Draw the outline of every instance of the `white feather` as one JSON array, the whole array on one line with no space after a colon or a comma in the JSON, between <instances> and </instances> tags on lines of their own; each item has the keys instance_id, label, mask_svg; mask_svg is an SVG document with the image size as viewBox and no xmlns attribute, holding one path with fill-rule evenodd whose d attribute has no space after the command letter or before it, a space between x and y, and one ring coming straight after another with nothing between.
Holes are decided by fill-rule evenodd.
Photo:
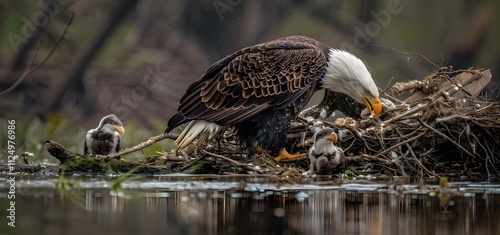
<instances>
[{"instance_id":1,"label":"white feather","mask_svg":"<svg viewBox=\"0 0 500 235\"><path fill-rule=\"evenodd\" d=\"M103 124L103 123L102 119L98 127L94 129L90 129L86 134L85 141L88 151L89 154L95 154L94 149L93 147L92 149L92 142L98 140L93 139L92 135L100 129L104 132L109 133L111 133L113 137L112 142L112 146L110 152L107 154L112 154L116 153L116 149L119 141L120 135L120 134L112 125L108 124Z\"/></svg>"},{"instance_id":2,"label":"white feather","mask_svg":"<svg viewBox=\"0 0 500 235\"><path fill-rule=\"evenodd\" d=\"M322 108L320 112L319 117L321 119L326 119L327 117L327 113L328 113L326 109L324 108Z\"/></svg>"},{"instance_id":3,"label":"white feather","mask_svg":"<svg viewBox=\"0 0 500 235\"><path fill-rule=\"evenodd\" d=\"M214 123L201 120L194 120L189 123L187 127L186 127L175 141L179 149L183 149L188 145L198 136L200 136L200 141L203 142L214 137L217 133L223 129L222 127Z\"/></svg>"},{"instance_id":4,"label":"white feather","mask_svg":"<svg viewBox=\"0 0 500 235\"><path fill-rule=\"evenodd\" d=\"M385 98L380 98L380 99L382 103L384 111L385 110L391 110L396 109L396 105L390 100Z\"/></svg>"},{"instance_id":5,"label":"white feather","mask_svg":"<svg viewBox=\"0 0 500 235\"><path fill-rule=\"evenodd\" d=\"M309 151L308 156L310 160L310 171L314 173L321 171L321 168L325 167L329 162L333 163L337 166L341 161L343 154L342 148L335 146L331 140L321 138L313 144Z\"/></svg>"}]
</instances>

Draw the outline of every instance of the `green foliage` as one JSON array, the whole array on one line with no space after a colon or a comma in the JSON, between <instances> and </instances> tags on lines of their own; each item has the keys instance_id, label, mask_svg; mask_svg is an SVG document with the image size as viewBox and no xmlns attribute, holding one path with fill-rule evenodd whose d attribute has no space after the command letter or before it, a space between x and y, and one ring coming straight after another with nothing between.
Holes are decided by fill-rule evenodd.
<instances>
[{"instance_id":1,"label":"green foliage","mask_svg":"<svg viewBox=\"0 0 500 235\"><path fill-rule=\"evenodd\" d=\"M122 175L121 175L113 181L111 186L112 190L117 191L123 190L122 187L122 183L125 181L130 181L143 179L143 177L139 175L132 175L134 172L138 170L138 167L136 167L127 172Z\"/></svg>"},{"instance_id":2,"label":"green foliage","mask_svg":"<svg viewBox=\"0 0 500 235\"><path fill-rule=\"evenodd\" d=\"M83 138L85 131L81 128L77 128L81 125L78 119L68 119L59 114L50 115L44 122L38 118L33 119L14 117L0 118L0 123L7 123L7 120L16 120L16 141L15 139L17 155L21 156L22 152L27 152L31 153L35 156L34 163L39 163L43 161L58 162L43 149L43 142L48 139L57 139L62 144L72 151L79 152L83 151ZM6 135L7 133L5 129L7 125L0 125L0 139L6 139Z\"/></svg>"},{"instance_id":3,"label":"green foliage","mask_svg":"<svg viewBox=\"0 0 500 235\"><path fill-rule=\"evenodd\" d=\"M84 199L80 196L81 191L80 184L80 178L66 177L63 171L60 175L55 184L55 188L57 189L61 200L61 203L64 203L66 199L83 208L85 208L85 203Z\"/></svg>"},{"instance_id":4,"label":"green foliage","mask_svg":"<svg viewBox=\"0 0 500 235\"><path fill-rule=\"evenodd\" d=\"M351 169L353 168L348 167L343 174L346 178L347 177L348 180L352 180L355 179L356 176L353 170Z\"/></svg>"},{"instance_id":5,"label":"green foliage","mask_svg":"<svg viewBox=\"0 0 500 235\"><path fill-rule=\"evenodd\" d=\"M80 189L79 185L80 181L77 179L73 178L69 177L71 178L66 177L64 171L62 171L55 184L55 188L59 190L70 190L74 189L78 190Z\"/></svg>"}]
</instances>

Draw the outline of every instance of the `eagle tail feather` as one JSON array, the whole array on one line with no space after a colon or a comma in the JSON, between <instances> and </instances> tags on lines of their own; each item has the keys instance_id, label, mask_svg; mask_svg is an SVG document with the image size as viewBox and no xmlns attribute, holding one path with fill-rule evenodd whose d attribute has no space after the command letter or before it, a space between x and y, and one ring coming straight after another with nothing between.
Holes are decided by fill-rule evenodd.
<instances>
[{"instance_id":1,"label":"eagle tail feather","mask_svg":"<svg viewBox=\"0 0 500 235\"><path fill-rule=\"evenodd\" d=\"M177 148L182 149L189 145L197 136L200 136L200 141L204 142L205 141L211 138L217 134L222 128L218 125L214 123L201 120L193 120L188 125L182 132L176 140Z\"/></svg>"}]
</instances>

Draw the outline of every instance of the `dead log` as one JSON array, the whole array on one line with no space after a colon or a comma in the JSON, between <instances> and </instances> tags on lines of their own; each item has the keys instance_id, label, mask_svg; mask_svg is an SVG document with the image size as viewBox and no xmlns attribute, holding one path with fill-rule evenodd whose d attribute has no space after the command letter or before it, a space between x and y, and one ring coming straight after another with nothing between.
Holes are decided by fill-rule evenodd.
<instances>
[{"instance_id":1,"label":"dead log","mask_svg":"<svg viewBox=\"0 0 500 235\"><path fill-rule=\"evenodd\" d=\"M47 151L61 162L60 166L60 171L63 171L67 174L72 174L76 173L83 174L87 173L96 174L118 174L127 172L135 169L134 174L167 174L176 173L173 170L157 166L151 166L136 162L132 162L121 159L107 157L85 156L72 152L57 142L50 140L46 140L43 145Z\"/></svg>"}]
</instances>

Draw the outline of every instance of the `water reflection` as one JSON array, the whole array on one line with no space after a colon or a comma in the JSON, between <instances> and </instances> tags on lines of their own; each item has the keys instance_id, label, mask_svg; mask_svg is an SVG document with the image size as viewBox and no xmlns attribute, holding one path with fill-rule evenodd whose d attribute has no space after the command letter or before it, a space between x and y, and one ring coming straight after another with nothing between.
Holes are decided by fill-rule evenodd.
<instances>
[{"instance_id":1,"label":"water reflection","mask_svg":"<svg viewBox=\"0 0 500 235\"><path fill-rule=\"evenodd\" d=\"M0 225L0 234L186 234L444 234L500 234L500 195L497 189L465 187L466 192L465 196L456 197L451 200L446 208L440 207L439 199L422 192L397 194L379 190L355 190L356 186L345 185L339 188L321 189L280 189L272 190L246 184L240 187L229 187L223 190L213 190L189 188L188 190L174 190L164 187L153 188L142 184L143 188L126 188L120 191L112 191L102 185L101 187L61 191L51 188L21 187L16 193L16 228L9 228L4 221ZM0 205L8 206L5 190L2 189ZM191 181L191 186L200 183Z\"/></svg>"}]
</instances>

